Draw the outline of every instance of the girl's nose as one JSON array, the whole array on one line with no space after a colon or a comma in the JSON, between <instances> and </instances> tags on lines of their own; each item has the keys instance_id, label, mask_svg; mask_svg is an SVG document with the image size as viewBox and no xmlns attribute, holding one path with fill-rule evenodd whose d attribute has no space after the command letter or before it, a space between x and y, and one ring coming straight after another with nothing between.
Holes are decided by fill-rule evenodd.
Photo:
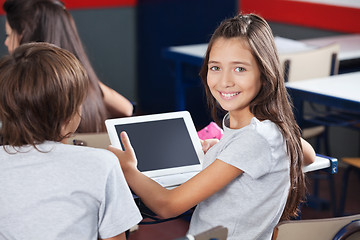
<instances>
[{"instance_id":1,"label":"girl's nose","mask_svg":"<svg viewBox=\"0 0 360 240\"><path fill-rule=\"evenodd\" d=\"M230 87L234 86L234 82L232 74L226 71L224 71L221 77L221 83L222 87Z\"/></svg>"}]
</instances>

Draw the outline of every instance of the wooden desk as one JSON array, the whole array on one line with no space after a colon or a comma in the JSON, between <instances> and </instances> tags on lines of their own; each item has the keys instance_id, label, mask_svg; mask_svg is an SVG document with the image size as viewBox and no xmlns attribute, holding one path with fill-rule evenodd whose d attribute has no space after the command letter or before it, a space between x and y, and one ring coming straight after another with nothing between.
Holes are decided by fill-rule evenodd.
<instances>
[{"instance_id":1,"label":"wooden desk","mask_svg":"<svg viewBox=\"0 0 360 240\"><path fill-rule=\"evenodd\" d=\"M297 111L295 112L296 118L301 127L303 123L302 119L303 117L303 101L309 101L331 107L337 108L356 113L360 115L360 72L356 72L352 73L342 74L327 77L294 82L289 82L285 84L290 94L293 98L294 105Z\"/></svg>"},{"instance_id":2,"label":"wooden desk","mask_svg":"<svg viewBox=\"0 0 360 240\"><path fill-rule=\"evenodd\" d=\"M334 43L339 43L340 47L340 51L338 56L340 61L343 61L355 59L359 59L360 57L360 34L350 34L348 35L342 35L330 37L326 37L309 39L301 40L301 42L311 46L319 47L327 45Z\"/></svg>"},{"instance_id":3,"label":"wooden desk","mask_svg":"<svg viewBox=\"0 0 360 240\"><path fill-rule=\"evenodd\" d=\"M349 72L360 71L360 34L350 34L346 35L341 35L329 37L326 37L310 39L301 40L301 42L306 44L309 46L322 47L320 46L328 45L334 43L339 43L340 47L340 51L338 57L340 61L339 68L339 72L340 74Z\"/></svg>"},{"instance_id":4,"label":"wooden desk","mask_svg":"<svg viewBox=\"0 0 360 240\"><path fill-rule=\"evenodd\" d=\"M352 73L337 75L321 78L312 79L294 82L287 82L286 87L295 91L300 91L304 94L308 94L321 97L321 100L318 101L330 106L335 106L345 108L349 110L356 110L360 111L360 71Z\"/></svg>"},{"instance_id":5,"label":"wooden desk","mask_svg":"<svg viewBox=\"0 0 360 240\"><path fill-rule=\"evenodd\" d=\"M338 162L336 158L334 158L317 154L316 158L314 163L308 165L303 167L303 172L305 173L314 171L327 169L331 174L333 174L337 173Z\"/></svg>"}]
</instances>

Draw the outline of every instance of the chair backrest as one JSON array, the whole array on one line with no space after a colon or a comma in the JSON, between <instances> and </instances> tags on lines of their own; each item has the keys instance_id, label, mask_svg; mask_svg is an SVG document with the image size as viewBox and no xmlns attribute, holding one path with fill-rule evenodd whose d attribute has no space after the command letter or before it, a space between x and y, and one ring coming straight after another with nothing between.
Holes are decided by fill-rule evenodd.
<instances>
[{"instance_id":1,"label":"chair backrest","mask_svg":"<svg viewBox=\"0 0 360 240\"><path fill-rule=\"evenodd\" d=\"M222 226L218 226L194 236L194 239L197 240L209 240L213 239L220 240L225 240L227 239L228 229Z\"/></svg>"},{"instance_id":2,"label":"chair backrest","mask_svg":"<svg viewBox=\"0 0 360 240\"><path fill-rule=\"evenodd\" d=\"M193 236L194 235L189 235L189 234L183 237L175 239L176 240L210 240L214 239L219 240L227 240L228 230L226 227L221 226L217 226L208 230Z\"/></svg>"},{"instance_id":3,"label":"chair backrest","mask_svg":"<svg viewBox=\"0 0 360 240\"><path fill-rule=\"evenodd\" d=\"M330 218L323 219L301 220L297 220L285 221L281 222L275 227L273 236L272 240L286 240L290 239L295 240L332 240L337 235L343 234L344 237L347 236L340 231L347 232L343 228L350 223L357 220L360 220L360 214L356 214L358 215L353 215L344 217ZM356 231L360 231L359 227L355 226L358 229L354 229L354 224L353 224L351 229L347 228L353 232L349 235L357 234ZM348 239L350 238L336 238L339 239Z\"/></svg>"},{"instance_id":4,"label":"chair backrest","mask_svg":"<svg viewBox=\"0 0 360 240\"><path fill-rule=\"evenodd\" d=\"M296 81L308 79L313 78L318 78L333 75L338 73L339 64L338 55L340 48L339 44L336 43L322 47L313 49L308 51L292 53L283 54L279 54L279 59L284 71L285 77L285 81Z\"/></svg>"},{"instance_id":5,"label":"chair backrest","mask_svg":"<svg viewBox=\"0 0 360 240\"><path fill-rule=\"evenodd\" d=\"M355 220L351 222L338 231L338 233L334 236L333 240L359 240L360 238L360 220Z\"/></svg>"},{"instance_id":6,"label":"chair backrest","mask_svg":"<svg viewBox=\"0 0 360 240\"><path fill-rule=\"evenodd\" d=\"M110 141L107 132L103 132L105 133L76 133L71 136L67 141L68 144L80 145L98 148L102 148L106 149L110 144Z\"/></svg>"}]
</instances>

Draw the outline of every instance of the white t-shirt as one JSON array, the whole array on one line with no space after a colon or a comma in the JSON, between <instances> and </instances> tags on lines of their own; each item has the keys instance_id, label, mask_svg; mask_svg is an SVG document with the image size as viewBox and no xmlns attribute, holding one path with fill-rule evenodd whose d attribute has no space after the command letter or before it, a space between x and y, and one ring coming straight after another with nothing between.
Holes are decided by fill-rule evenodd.
<instances>
[{"instance_id":1,"label":"white t-shirt","mask_svg":"<svg viewBox=\"0 0 360 240\"><path fill-rule=\"evenodd\" d=\"M286 203L290 185L289 168L290 160L286 150L286 145L282 135L276 124L268 120L261 122L254 117L249 125L239 129L232 129L228 128L229 124L228 114L224 120L224 134L220 141L215 145L206 153L204 163L204 169L217 159L221 160L238 168L244 172L224 188L198 205L195 210L191 220L189 234L197 234L216 226L221 225L228 228L228 240L251 239L271 239L272 233L281 216Z\"/></svg>"},{"instance_id":2,"label":"white t-shirt","mask_svg":"<svg viewBox=\"0 0 360 240\"><path fill-rule=\"evenodd\" d=\"M97 240L112 237L122 233L138 223L142 218L135 204L131 193L126 183L118 161L114 154L106 150L79 146L67 145L49 141L37 146L39 151L30 146L21 147L17 153L13 148L7 148L11 153L7 153L0 145L0 239L24 239L28 240L49 239L71 240L76 239Z\"/></svg>"}]
</instances>

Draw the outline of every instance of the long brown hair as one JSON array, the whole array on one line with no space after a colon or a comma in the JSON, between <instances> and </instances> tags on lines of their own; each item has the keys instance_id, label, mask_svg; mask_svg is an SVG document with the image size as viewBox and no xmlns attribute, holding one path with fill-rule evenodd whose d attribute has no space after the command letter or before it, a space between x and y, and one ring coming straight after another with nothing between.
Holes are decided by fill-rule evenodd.
<instances>
[{"instance_id":1,"label":"long brown hair","mask_svg":"<svg viewBox=\"0 0 360 240\"><path fill-rule=\"evenodd\" d=\"M240 14L232 18L224 20L215 31L210 40L202 68L200 72L200 76L205 87L208 103L211 109L212 115L215 121L220 124L219 116L222 110L211 93L207 83L208 64L210 52L215 41L219 38L239 38L239 45L241 40L247 42L253 55L257 61L261 74L261 79L262 87L260 91L250 104L250 111L260 120L270 120L278 126L286 140L287 146L287 151L291 159L290 168L290 178L291 184L286 205L281 219L284 220L297 216L299 203L303 200L305 193L305 183L302 168L303 156L300 138L300 130L295 120L292 110L292 105L285 87L283 73L279 60L271 29L266 21L258 15L252 14L244 15Z\"/></svg>"},{"instance_id":2,"label":"long brown hair","mask_svg":"<svg viewBox=\"0 0 360 240\"><path fill-rule=\"evenodd\" d=\"M52 141L60 141L68 135L62 133L62 127L70 121L79 112L81 105L85 99L89 81L86 71L76 57L68 51L51 44L45 43L30 43L19 46L11 55L3 57L0 61L0 100L0 120L2 123L0 130L1 141L3 145L8 145L16 147L29 144L34 146L47 140Z\"/></svg>"},{"instance_id":3,"label":"long brown hair","mask_svg":"<svg viewBox=\"0 0 360 240\"><path fill-rule=\"evenodd\" d=\"M90 81L90 85L88 89L87 97L83 105L82 110L83 118L79 127L78 132L100 132L105 131L105 127L104 122L108 115L103 99L103 95L98 82L99 80L87 56L81 41L74 21L71 15L66 9L63 3L57 0L6 0L3 5L9 25L20 37L20 44L31 42L46 42L54 44L71 52L78 58L85 68L89 76Z\"/></svg>"}]
</instances>

